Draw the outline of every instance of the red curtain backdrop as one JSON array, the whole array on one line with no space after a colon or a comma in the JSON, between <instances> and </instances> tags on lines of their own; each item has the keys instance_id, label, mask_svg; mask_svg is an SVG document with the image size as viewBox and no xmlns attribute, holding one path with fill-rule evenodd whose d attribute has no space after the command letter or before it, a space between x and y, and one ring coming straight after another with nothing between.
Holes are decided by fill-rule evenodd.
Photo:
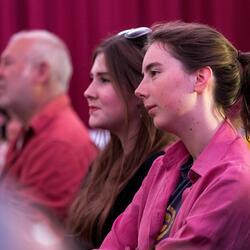
<instances>
[{"instance_id":1,"label":"red curtain backdrop","mask_svg":"<svg viewBox=\"0 0 250 250\"><path fill-rule=\"evenodd\" d=\"M83 93L89 83L89 72L91 64L91 53L95 46L99 43L101 39L112 33L128 28L140 26L150 26L154 23L173 20L194 21L208 24L216 28L224 34L239 50L246 51L250 51L250 37L249 33L250 17L250 0L0 0L0 50L3 50L10 36L17 31L25 29L46 29L56 34L64 40L70 49L74 66L74 72L71 83L69 93L74 107L82 119L87 123L88 115L88 111L86 102L83 97Z\"/></svg>"}]
</instances>

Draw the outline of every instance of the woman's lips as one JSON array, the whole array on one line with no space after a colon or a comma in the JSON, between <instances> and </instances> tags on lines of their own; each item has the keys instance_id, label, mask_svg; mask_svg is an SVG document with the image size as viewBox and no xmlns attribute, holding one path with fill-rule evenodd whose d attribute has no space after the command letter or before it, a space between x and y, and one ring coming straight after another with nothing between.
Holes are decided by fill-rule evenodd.
<instances>
[{"instance_id":1,"label":"woman's lips","mask_svg":"<svg viewBox=\"0 0 250 250\"><path fill-rule=\"evenodd\" d=\"M154 110L156 107L156 105L146 105L145 107L147 111L150 115L152 115Z\"/></svg>"},{"instance_id":2,"label":"woman's lips","mask_svg":"<svg viewBox=\"0 0 250 250\"><path fill-rule=\"evenodd\" d=\"M100 109L99 107L95 106L89 106L89 114L91 114Z\"/></svg>"}]
</instances>

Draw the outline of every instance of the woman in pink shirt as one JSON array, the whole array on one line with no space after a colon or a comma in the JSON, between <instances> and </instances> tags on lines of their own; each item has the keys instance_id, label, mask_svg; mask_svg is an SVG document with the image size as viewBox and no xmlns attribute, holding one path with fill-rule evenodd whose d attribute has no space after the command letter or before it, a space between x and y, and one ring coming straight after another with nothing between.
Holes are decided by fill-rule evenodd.
<instances>
[{"instance_id":1,"label":"woman in pink shirt","mask_svg":"<svg viewBox=\"0 0 250 250\"><path fill-rule=\"evenodd\" d=\"M142 68L144 78L135 92L137 96L143 100L145 106L157 127L174 134L181 139L167 149L166 154L155 161L147 177L131 203L125 211L114 223L111 231L105 239L100 248L107 250L131 249L184 250L221 250L250 249L250 153L244 140L233 126L228 116L230 109L240 102L242 123L248 136L250 125L250 54L240 52L219 32L205 25L194 23L172 22L153 27Z\"/></svg>"}]
</instances>

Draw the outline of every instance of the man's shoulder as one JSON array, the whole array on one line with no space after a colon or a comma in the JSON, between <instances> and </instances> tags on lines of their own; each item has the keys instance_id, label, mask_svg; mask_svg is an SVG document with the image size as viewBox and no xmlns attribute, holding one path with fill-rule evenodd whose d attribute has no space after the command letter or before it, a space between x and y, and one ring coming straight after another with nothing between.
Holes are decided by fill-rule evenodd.
<instances>
[{"instance_id":1,"label":"man's shoulder","mask_svg":"<svg viewBox=\"0 0 250 250\"><path fill-rule=\"evenodd\" d=\"M63 110L63 111L53 115L54 116L46 117L47 121L46 126L45 125L40 133L47 132L52 136L53 135L60 136L64 137L72 135L79 135L79 136L88 134L88 130L83 122L71 107L67 107L69 108Z\"/></svg>"}]
</instances>

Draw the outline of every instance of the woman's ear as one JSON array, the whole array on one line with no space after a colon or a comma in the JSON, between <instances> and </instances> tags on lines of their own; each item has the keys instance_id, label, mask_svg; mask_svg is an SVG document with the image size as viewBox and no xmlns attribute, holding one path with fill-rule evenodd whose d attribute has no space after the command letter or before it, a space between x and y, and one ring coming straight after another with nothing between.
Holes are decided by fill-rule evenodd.
<instances>
[{"instance_id":1,"label":"woman's ear","mask_svg":"<svg viewBox=\"0 0 250 250\"><path fill-rule=\"evenodd\" d=\"M202 92L206 89L210 82L210 80L212 77L212 69L208 66L201 68L196 71L197 75L196 76L196 81L194 87L194 91L198 93L196 94L202 94Z\"/></svg>"}]
</instances>

